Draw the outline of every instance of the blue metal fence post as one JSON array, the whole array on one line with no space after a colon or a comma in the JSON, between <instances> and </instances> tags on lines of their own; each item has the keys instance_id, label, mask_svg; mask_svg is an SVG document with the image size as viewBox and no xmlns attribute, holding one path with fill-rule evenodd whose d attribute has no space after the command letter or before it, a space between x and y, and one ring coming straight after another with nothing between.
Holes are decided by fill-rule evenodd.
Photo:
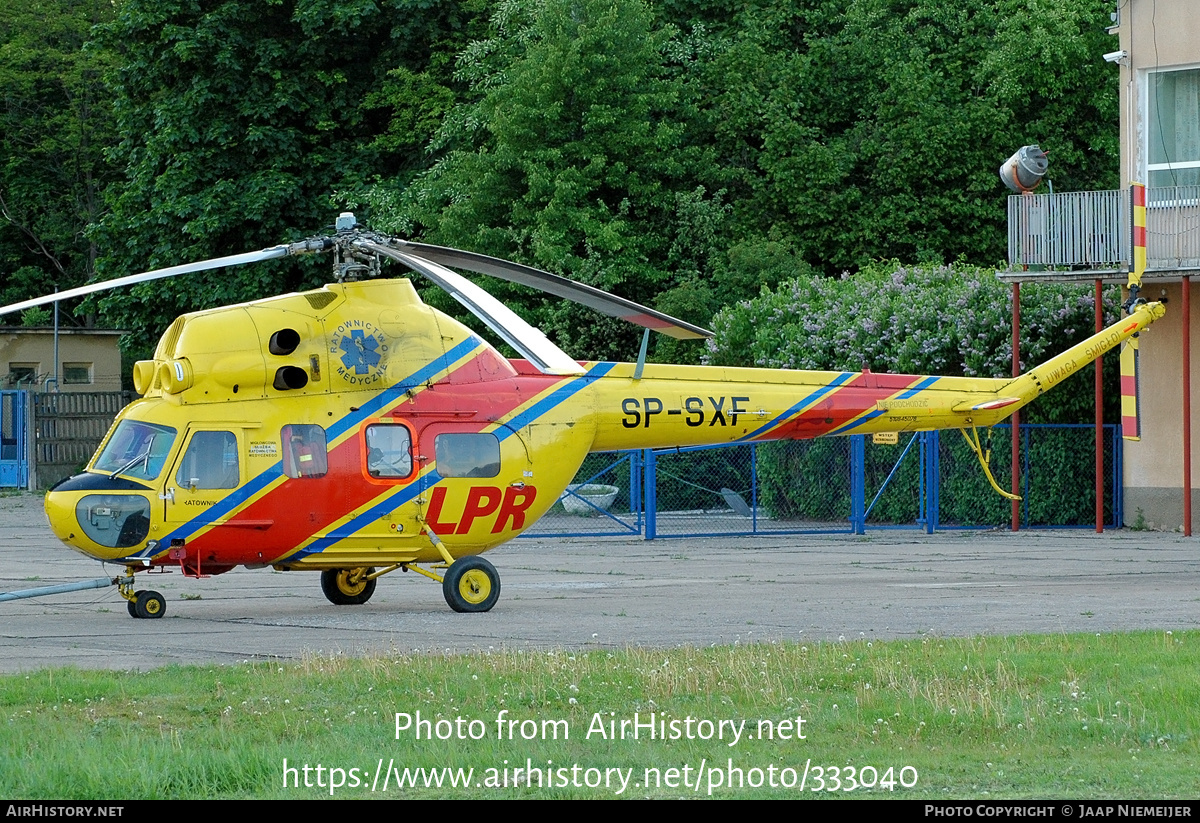
<instances>
[{"instance_id":1,"label":"blue metal fence post","mask_svg":"<svg viewBox=\"0 0 1200 823\"><path fill-rule=\"evenodd\" d=\"M1120 435L1119 428L1116 424L1109 424L1111 428L1111 433L1113 456L1113 491L1114 527L1121 528L1124 524L1123 458L1123 439Z\"/></svg>"},{"instance_id":2,"label":"blue metal fence post","mask_svg":"<svg viewBox=\"0 0 1200 823\"><path fill-rule=\"evenodd\" d=\"M940 432L932 431L929 438L931 445L931 484L932 488L930 508L927 520L930 535L938 529L940 513Z\"/></svg>"},{"instance_id":3,"label":"blue metal fence post","mask_svg":"<svg viewBox=\"0 0 1200 823\"><path fill-rule=\"evenodd\" d=\"M636 532L641 535L643 525L643 515L644 511L642 489L642 468L639 451L635 450L629 453L630 493L630 507L631 513L635 514Z\"/></svg>"},{"instance_id":4,"label":"blue metal fence post","mask_svg":"<svg viewBox=\"0 0 1200 823\"><path fill-rule=\"evenodd\" d=\"M757 534L757 511L758 507L757 496L757 444L750 444L751 466L751 500L752 532Z\"/></svg>"},{"instance_id":5,"label":"blue metal fence post","mask_svg":"<svg viewBox=\"0 0 1200 823\"><path fill-rule=\"evenodd\" d=\"M646 515L645 520L645 540L653 540L656 536L656 520L657 510L656 487L656 457L654 451L650 449L644 450L644 478L643 483Z\"/></svg>"},{"instance_id":6,"label":"blue metal fence post","mask_svg":"<svg viewBox=\"0 0 1200 823\"><path fill-rule=\"evenodd\" d=\"M1022 454L1021 459L1022 469L1022 515L1023 521L1027 526L1030 522L1029 503L1030 496L1029 492L1031 469L1030 430L1027 423L1021 430Z\"/></svg>"},{"instance_id":7,"label":"blue metal fence post","mask_svg":"<svg viewBox=\"0 0 1200 823\"><path fill-rule=\"evenodd\" d=\"M924 490L922 513L925 532L932 535L938 526L940 487L939 439L937 430L921 433L921 453L922 483Z\"/></svg>"},{"instance_id":8,"label":"blue metal fence post","mask_svg":"<svg viewBox=\"0 0 1200 823\"><path fill-rule=\"evenodd\" d=\"M20 422L17 432L19 461L18 482L18 488L26 488L28 484L29 467L31 456L28 449L31 440L27 434L28 427L32 426L33 422L27 412L31 405L27 401L28 392L26 389L17 395L16 409L17 417Z\"/></svg>"},{"instance_id":9,"label":"blue metal fence post","mask_svg":"<svg viewBox=\"0 0 1200 823\"><path fill-rule=\"evenodd\" d=\"M865 534L865 435L851 435L851 511L850 518L853 534Z\"/></svg>"},{"instance_id":10,"label":"blue metal fence post","mask_svg":"<svg viewBox=\"0 0 1200 823\"><path fill-rule=\"evenodd\" d=\"M919 464L918 477L919 482L918 511L916 521L917 527L924 527L926 522L927 500L929 492L926 481L928 476L927 457L927 442L928 432L919 432L914 435L918 438L918 460Z\"/></svg>"}]
</instances>

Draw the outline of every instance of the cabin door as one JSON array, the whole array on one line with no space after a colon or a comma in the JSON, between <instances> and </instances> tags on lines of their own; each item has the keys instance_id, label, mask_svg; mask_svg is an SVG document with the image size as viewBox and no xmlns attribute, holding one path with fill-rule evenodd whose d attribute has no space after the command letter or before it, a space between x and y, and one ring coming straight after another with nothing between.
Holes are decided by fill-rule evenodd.
<instances>
[{"instance_id":1,"label":"cabin door","mask_svg":"<svg viewBox=\"0 0 1200 823\"><path fill-rule=\"evenodd\" d=\"M208 522L225 519L218 506L222 500L237 490L244 480L243 432L239 429L189 427L187 438L172 469L164 475L162 497L168 533L175 531L177 527L193 521Z\"/></svg>"}]
</instances>

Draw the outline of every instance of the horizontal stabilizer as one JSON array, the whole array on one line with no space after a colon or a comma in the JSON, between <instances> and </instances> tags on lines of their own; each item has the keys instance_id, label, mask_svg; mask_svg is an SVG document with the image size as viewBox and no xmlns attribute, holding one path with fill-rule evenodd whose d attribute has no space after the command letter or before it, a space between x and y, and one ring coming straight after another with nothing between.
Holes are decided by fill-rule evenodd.
<instances>
[{"instance_id":1,"label":"horizontal stabilizer","mask_svg":"<svg viewBox=\"0 0 1200 823\"><path fill-rule=\"evenodd\" d=\"M965 401L954 406L951 411L958 412L980 411L996 409L1021 402L1021 398L1017 397L1005 397L981 402Z\"/></svg>"}]
</instances>

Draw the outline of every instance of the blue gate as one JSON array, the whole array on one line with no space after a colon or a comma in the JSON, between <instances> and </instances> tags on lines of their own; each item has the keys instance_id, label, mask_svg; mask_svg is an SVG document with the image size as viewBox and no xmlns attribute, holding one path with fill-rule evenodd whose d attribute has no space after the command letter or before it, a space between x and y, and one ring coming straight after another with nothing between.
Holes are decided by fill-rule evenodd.
<instances>
[{"instance_id":1,"label":"blue gate","mask_svg":"<svg viewBox=\"0 0 1200 823\"><path fill-rule=\"evenodd\" d=\"M13 488L23 488L27 486L29 474L28 433L28 424L27 413L28 403L27 392L23 390L0 390L0 487Z\"/></svg>"}]
</instances>

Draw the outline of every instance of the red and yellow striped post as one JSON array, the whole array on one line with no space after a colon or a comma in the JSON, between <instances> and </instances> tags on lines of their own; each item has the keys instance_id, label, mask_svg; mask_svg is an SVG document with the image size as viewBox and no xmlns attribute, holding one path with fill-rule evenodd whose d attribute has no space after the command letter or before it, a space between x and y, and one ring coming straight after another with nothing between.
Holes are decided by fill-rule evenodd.
<instances>
[{"instance_id":1,"label":"red and yellow striped post","mask_svg":"<svg viewBox=\"0 0 1200 823\"><path fill-rule=\"evenodd\" d=\"M1137 369L1138 345L1136 336L1130 338L1122 347L1120 355L1121 383L1121 414L1122 436L1127 440L1140 440L1140 421L1138 411L1138 373ZM1130 188L1131 194L1131 258L1129 276L1130 299L1135 299L1146 267L1146 190L1144 184L1132 183Z\"/></svg>"}]
</instances>

